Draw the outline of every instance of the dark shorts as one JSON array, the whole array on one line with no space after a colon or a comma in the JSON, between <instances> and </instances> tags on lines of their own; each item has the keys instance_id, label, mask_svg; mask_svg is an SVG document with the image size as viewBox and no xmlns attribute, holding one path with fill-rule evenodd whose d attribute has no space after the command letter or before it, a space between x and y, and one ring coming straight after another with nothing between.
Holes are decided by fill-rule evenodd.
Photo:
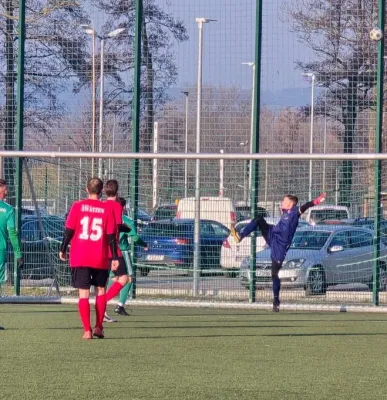
<instances>
[{"instance_id":1,"label":"dark shorts","mask_svg":"<svg viewBox=\"0 0 387 400\"><path fill-rule=\"evenodd\" d=\"M109 271L104 269L99 269L88 267L79 267L75 268L71 268L72 282L73 287L79 289L90 289L91 286L101 287L105 287L108 279Z\"/></svg>"},{"instance_id":2,"label":"dark shorts","mask_svg":"<svg viewBox=\"0 0 387 400\"><path fill-rule=\"evenodd\" d=\"M119 257L118 259L119 263L119 266L117 270L113 271L111 271L114 276L119 277L124 275L128 275L128 271L125 260L123 257ZM109 265L111 265L111 263L112 259L109 259Z\"/></svg>"}]
</instances>

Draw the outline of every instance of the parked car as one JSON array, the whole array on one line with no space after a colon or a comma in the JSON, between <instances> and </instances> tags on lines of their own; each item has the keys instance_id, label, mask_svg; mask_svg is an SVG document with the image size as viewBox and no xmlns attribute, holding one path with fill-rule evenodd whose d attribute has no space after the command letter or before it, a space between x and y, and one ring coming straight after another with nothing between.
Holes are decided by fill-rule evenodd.
<instances>
[{"instance_id":1,"label":"parked car","mask_svg":"<svg viewBox=\"0 0 387 400\"><path fill-rule=\"evenodd\" d=\"M139 247L137 255L138 269L140 275L144 276L148 275L151 266L161 266L176 267L188 269L188 275L192 274L194 255L194 219L174 219L151 222L143 231L141 237L148 245L148 250ZM215 221L209 220L200 220L200 270L219 267L220 249L223 241L229 234L229 229L223 225Z\"/></svg>"},{"instance_id":2,"label":"parked car","mask_svg":"<svg viewBox=\"0 0 387 400\"><path fill-rule=\"evenodd\" d=\"M361 283L366 284L372 289L373 273L373 232L367 228L336 225L321 225L312 227L305 226L297 230L279 275L282 285L304 288L308 294L325 294L327 287L335 284ZM257 285L271 282L271 271L270 248L257 253L256 270ZM387 247L381 242L380 247L381 258L379 262L380 272L380 290L386 290L387 279L386 263L387 259ZM249 287L251 274L250 269L250 258L246 257L242 262L240 275L242 286Z\"/></svg>"},{"instance_id":3,"label":"parked car","mask_svg":"<svg viewBox=\"0 0 387 400\"><path fill-rule=\"evenodd\" d=\"M138 209L137 207L137 231L140 232L152 221L152 216L144 209L139 207ZM132 215L131 211L130 206L131 205L127 204L125 212L128 217L132 219Z\"/></svg>"},{"instance_id":4,"label":"parked car","mask_svg":"<svg viewBox=\"0 0 387 400\"><path fill-rule=\"evenodd\" d=\"M235 206L236 214L236 218L237 222L240 222L251 218L251 207L246 205L237 205ZM267 211L264 207L257 206L257 216L269 217L269 213Z\"/></svg>"},{"instance_id":5,"label":"parked car","mask_svg":"<svg viewBox=\"0 0 387 400\"><path fill-rule=\"evenodd\" d=\"M155 210L152 216L152 221L156 221L166 219L172 219L176 217L177 211L177 204L172 203L172 204L159 205Z\"/></svg>"},{"instance_id":6,"label":"parked car","mask_svg":"<svg viewBox=\"0 0 387 400\"><path fill-rule=\"evenodd\" d=\"M41 217L45 236L40 227L39 220L36 215L22 216L20 240L24 261L24 266L22 270L22 278L27 279L38 279L53 278L53 266L52 251L49 242L50 239L61 241L63 237L64 227L64 219L60 217L46 215ZM8 272L11 282L13 278L13 264L14 256L12 246L8 243L8 252L7 256L8 266Z\"/></svg>"},{"instance_id":7,"label":"parked car","mask_svg":"<svg viewBox=\"0 0 387 400\"><path fill-rule=\"evenodd\" d=\"M235 206L232 199L225 197L200 197L200 218L203 219L213 220L218 222L229 228L237 222L236 219ZM196 214L195 197L184 198L179 201L176 217L184 219L194 219Z\"/></svg>"},{"instance_id":8,"label":"parked car","mask_svg":"<svg viewBox=\"0 0 387 400\"><path fill-rule=\"evenodd\" d=\"M325 220L342 220L350 218L350 213L348 207L344 206L333 205L327 204L322 204L320 205L314 206L310 208L303 213L301 217L304 220L309 224L314 225L318 224Z\"/></svg>"},{"instance_id":9,"label":"parked car","mask_svg":"<svg viewBox=\"0 0 387 400\"><path fill-rule=\"evenodd\" d=\"M250 235L245 238L239 243L237 243L232 235L230 235L222 243L220 262L221 267L227 271L226 276L233 277L236 275L240 268L242 260L250 255L251 239ZM259 229L255 231L256 237L256 249L258 253L266 247L266 243ZM238 233L252 220L248 219L235 224L235 228ZM268 224L272 225L276 225L281 217L264 217ZM299 220L299 226L307 225L305 221Z\"/></svg>"}]
</instances>

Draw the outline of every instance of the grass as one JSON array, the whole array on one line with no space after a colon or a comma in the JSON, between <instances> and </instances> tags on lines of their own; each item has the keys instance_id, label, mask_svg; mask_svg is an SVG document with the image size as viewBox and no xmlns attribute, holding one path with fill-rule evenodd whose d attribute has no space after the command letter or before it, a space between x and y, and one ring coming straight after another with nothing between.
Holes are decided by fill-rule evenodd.
<instances>
[{"instance_id":1,"label":"grass","mask_svg":"<svg viewBox=\"0 0 387 400\"><path fill-rule=\"evenodd\" d=\"M118 399L166 399L171 400L216 399L366 399L385 398L387 387L386 379L387 369L386 343L387 339L387 316L377 314L303 313L282 312L278 315L263 311L135 307L130 317L120 317L118 323L105 326L105 340L83 341L76 306L0 305L0 324L8 328L0 333L1 384L0 399Z\"/></svg>"}]
</instances>

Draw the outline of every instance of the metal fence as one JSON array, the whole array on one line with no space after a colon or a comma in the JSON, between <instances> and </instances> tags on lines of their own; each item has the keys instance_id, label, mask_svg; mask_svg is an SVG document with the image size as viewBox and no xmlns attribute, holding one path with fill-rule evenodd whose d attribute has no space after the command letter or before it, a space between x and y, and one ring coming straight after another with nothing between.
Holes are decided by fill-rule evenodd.
<instances>
[{"instance_id":1,"label":"metal fence","mask_svg":"<svg viewBox=\"0 0 387 400\"><path fill-rule=\"evenodd\" d=\"M21 158L4 157L3 174L10 186L9 202L17 207L17 224L21 229L23 208L40 208L51 214L64 215L72 201L84 196L83 187L86 178L93 175L119 179L122 194L130 200L134 219L143 210L152 214L157 207L174 204L177 199L194 196L198 206L200 196L231 198L235 205L255 216L262 206L273 216L278 215L278 203L284 193L296 193L302 201L327 190L329 203L349 207L352 216L372 218L377 244L384 216L385 172L382 161L365 154L382 154L385 142L383 131L384 38L378 35L385 25L385 1L369 0L340 2L301 0L130 0L123 2L104 0L67 1L3 0L0 4L0 40L4 45L0 53L0 84L4 98L0 105L0 133L3 150L10 151L92 152L94 157L80 158L29 156L26 165ZM176 158L172 154L224 154L224 158ZM252 244L252 264L257 264L255 243ZM286 156L295 154L310 155L290 161ZM250 154L269 155L274 157L255 160ZM138 154L137 158L114 156L130 152ZM31 183L22 171L27 165L31 175ZM373 259L380 259L380 249L376 247ZM350 156L330 159L332 153ZM151 158L152 154L165 154L165 158ZM99 157L103 152L112 154L111 158Z\"/></svg>"}]
</instances>

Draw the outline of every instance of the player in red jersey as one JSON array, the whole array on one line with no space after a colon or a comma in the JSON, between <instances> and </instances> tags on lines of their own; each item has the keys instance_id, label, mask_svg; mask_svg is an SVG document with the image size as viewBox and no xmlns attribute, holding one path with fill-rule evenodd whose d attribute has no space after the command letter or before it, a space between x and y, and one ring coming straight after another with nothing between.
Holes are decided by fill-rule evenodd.
<instances>
[{"instance_id":1,"label":"player in red jersey","mask_svg":"<svg viewBox=\"0 0 387 400\"><path fill-rule=\"evenodd\" d=\"M122 219L122 207L118 200L117 196L119 187L117 180L109 180L105 182L104 189L107 199L104 204L110 209L111 209L114 215L117 228L117 239L119 242L119 232L129 232L130 228L124 225ZM117 249L119 265L116 270L112 270L110 275L112 283L107 292L106 295L107 302L114 298L128 282L128 270L120 249ZM104 322L116 322L105 313ZM112 255L109 251L109 259Z\"/></svg>"},{"instance_id":2,"label":"player in red jersey","mask_svg":"<svg viewBox=\"0 0 387 400\"><path fill-rule=\"evenodd\" d=\"M108 252L109 248L112 255L111 268L114 272L118 267L118 259L117 229L114 216L109 208L100 199L104 183L98 178L93 178L88 181L86 189L88 194L88 199L74 202L71 208L66 221L64 238L60 248L59 256L61 260L66 261L66 250L71 241L70 256L70 263L73 286L79 290L79 300L78 304L80 317L84 328L83 339L92 339L93 335L99 338L103 338L103 320L106 309L106 293L105 288L109 273L109 263ZM91 326L89 297L91 285L96 286L96 299L95 304L96 322L93 334Z\"/></svg>"}]
</instances>

